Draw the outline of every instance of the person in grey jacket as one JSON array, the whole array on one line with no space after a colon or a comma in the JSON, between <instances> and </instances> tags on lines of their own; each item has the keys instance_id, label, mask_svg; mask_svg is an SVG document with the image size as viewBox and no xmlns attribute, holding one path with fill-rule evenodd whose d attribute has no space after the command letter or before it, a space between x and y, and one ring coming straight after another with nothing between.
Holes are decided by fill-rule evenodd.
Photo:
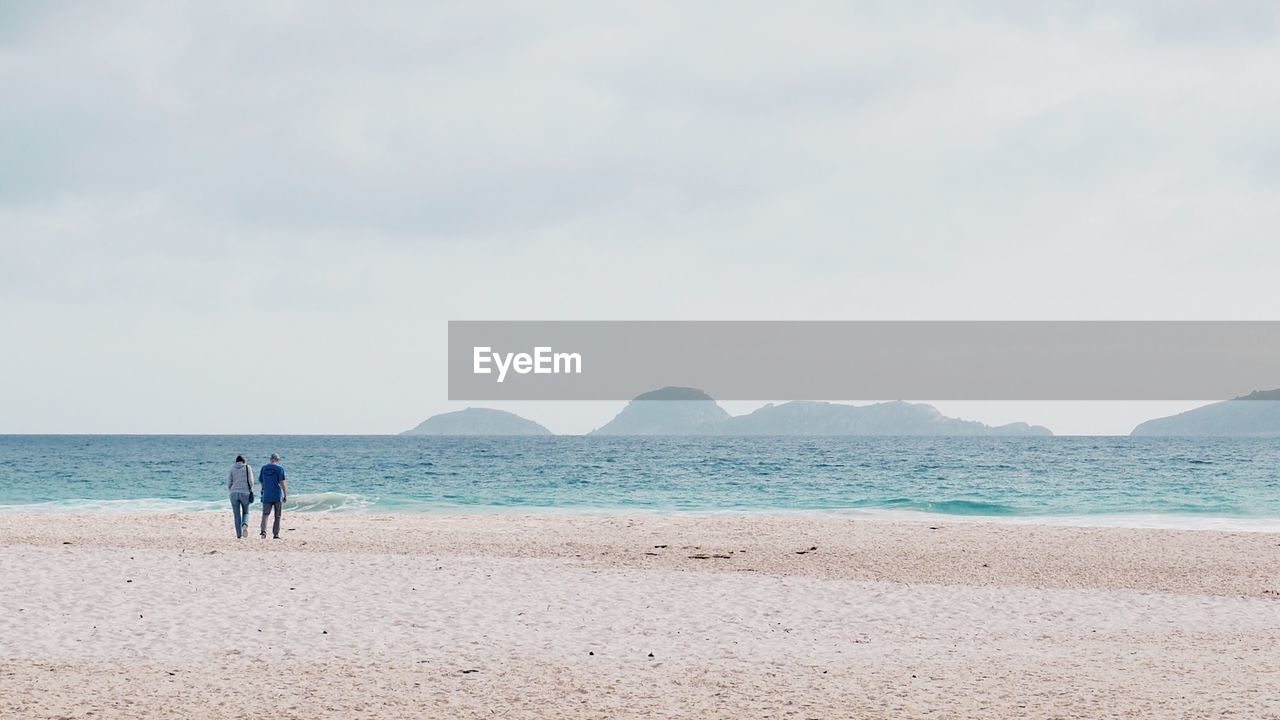
<instances>
[{"instance_id":1,"label":"person in grey jacket","mask_svg":"<svg viewBox=\"0 0 1280 720\"><path fill-rule=\"evenodd\" d=\"M236 537L241 538L247 535L247 522L250 505L253 499L253 470L245 461L243 455L238 455L230 472L227 486L233 511L233 519L235 526Z\"/></svg>"}]
</instances>

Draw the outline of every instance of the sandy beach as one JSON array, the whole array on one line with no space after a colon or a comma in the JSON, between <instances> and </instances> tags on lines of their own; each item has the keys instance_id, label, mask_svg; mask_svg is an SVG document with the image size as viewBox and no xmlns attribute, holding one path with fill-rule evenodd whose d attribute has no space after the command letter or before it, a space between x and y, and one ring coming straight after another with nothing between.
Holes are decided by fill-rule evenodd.
<instances>
[{"instance_id":1,"label":"sandy beach","mask_svg":"<svg viewBox=\"0 0 1280 720\"><path fill-rule=\"evenodd\" d=\"M0 716L25 718L352 717L705 717L870 718L1280 717L1280 537L1276 534L863 520L824 516L446 516L287 515L281 541L232 538L226 513L134 514L0 514Z\"/></svg>"}]
</instances>

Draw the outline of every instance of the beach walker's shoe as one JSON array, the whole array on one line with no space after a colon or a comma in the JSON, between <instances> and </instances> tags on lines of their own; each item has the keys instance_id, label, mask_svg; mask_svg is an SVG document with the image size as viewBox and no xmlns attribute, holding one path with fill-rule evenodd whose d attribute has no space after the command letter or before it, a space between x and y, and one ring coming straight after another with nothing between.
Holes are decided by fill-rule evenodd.
<instances>
[{"instance_id":1,"label":"beach walker's shoe","mask_svg":"<svg viewBox=\"0 0 1280 720\"><path fill-rule=\"evenodd\" d=\"M265 540L267 536L266 535L265 531L264 531L260 533L260 537Z\"/></svg>"}]
</instances>

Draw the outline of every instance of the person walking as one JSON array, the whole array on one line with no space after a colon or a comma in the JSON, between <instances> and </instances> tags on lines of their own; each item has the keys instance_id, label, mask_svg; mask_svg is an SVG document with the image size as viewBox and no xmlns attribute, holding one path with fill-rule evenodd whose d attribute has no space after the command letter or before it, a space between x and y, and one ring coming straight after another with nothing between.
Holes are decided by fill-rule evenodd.
<instances>
[{"instance_id":1,"label":"person walking","mask_svg":"<svg viewBox=\"0 0 1280 720\"><path fill-rule=\"evenodd\" d=\"M235 462L229 473L227 488L232 506L236 537L240 539L247 534L247 525L249 513L249 508L253 501L254 496L253 487L253 471L242 455L237 455Z\"/></svg>"},{"instance_id":2,"label":"person walking","mask_svg":"<svg viewBox=\"0 0 1280 720\"><path fill-rule=\"evenodd\" d=\"M260 536L265 539L268 515L274 513L274 518L272 528L273 539L279 539L281 513L283 504L287 501L287 488L284 468L279 464L280 456L272 452L269 463L260 468L259 479L261 485L262 503L263 508L260 529Z\"/></svg>"}]
</instances>

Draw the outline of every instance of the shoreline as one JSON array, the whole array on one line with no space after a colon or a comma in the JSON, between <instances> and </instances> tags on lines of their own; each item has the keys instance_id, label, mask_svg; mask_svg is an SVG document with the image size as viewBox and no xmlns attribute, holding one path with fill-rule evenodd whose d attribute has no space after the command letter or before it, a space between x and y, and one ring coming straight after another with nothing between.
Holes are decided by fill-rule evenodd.
<instances>
[{"instance_id":1,"label":"shoreline","mask_svg":"<svg viewBox=\"0 0 1280 720\"><path fill-rule=\"evenodd\" d=\"M1056 515L990 515L934 512L874 507L673 509L669 508L584 506L578 507L406 504L402 508L381 506L360 496L327 492L351 498L349 506L321 509L289 507L285 511L294 514L345 517L541 517L683 517L687 518L756 517L835 518L859 522L942 522L1001 525L1229 532L1280 534L1280 517L1183 513L1087 513ZM23 515L134 515L216 514L227 511L227 502L220 500L176 500L162 497L118 500L73 499L21 504L0 504L0 517Z\"/></svg>"},{"instance_id":2,"label":"shoreline","mask_svg":"<svg viewBox=\"0 0 1280 720\"><path fill-rule=\"evenodd\" d=\"M403 717L885 717L1273 717L1280 701L1280 626L1280 534L863 520L834 517L453 515L449 516L285 513L281 540L234 539L228 514L8 513L0 523L0 654L0 715L23 717L236 717L265 714L288 718Z\"/></svg>"}]
</instances>

